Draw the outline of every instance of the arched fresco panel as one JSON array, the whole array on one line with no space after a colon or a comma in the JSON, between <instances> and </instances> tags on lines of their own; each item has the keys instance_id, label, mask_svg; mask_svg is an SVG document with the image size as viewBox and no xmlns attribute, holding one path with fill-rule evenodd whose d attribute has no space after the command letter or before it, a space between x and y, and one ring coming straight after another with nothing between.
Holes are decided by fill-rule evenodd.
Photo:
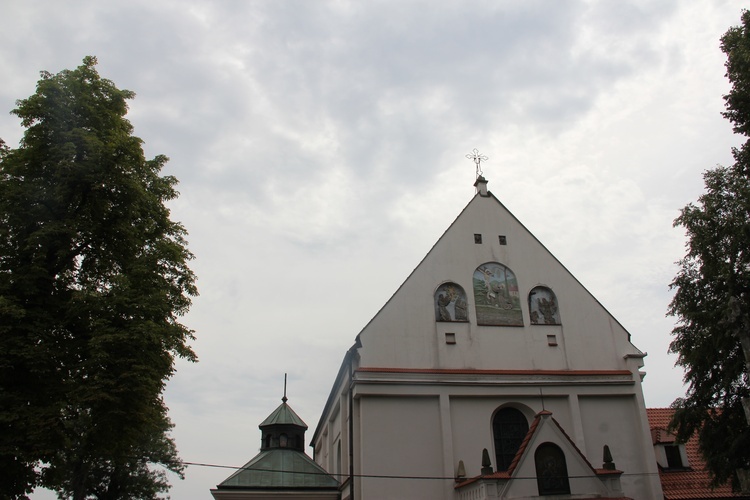
<instances>
[{"instance_id":1,"label":"arched fresco panel","mask_svg":"<svg viewBox=\"0 0 750 500\"><path fill-rule=\"evenodd\" d=\"M543 286L536 286L529 294L529 311L531 324L561 325L558 302L554 293L551 289Z\"/></svg>"},{"instance_id":2,"label":"arched fresco panel","mask_svg":"<svg viewBox=\"0 0 750 500\"><path fill-rule=\"evenodd\" d=\"M510 269L503 265L495 262L490 262L479 266L475 271L473 277L474 297L478 325L514 326L523 326L523 320L517 280L515 275Z\"/></svg>"},{"instance_id":3,"label":"arched fresco panel","mask_svg":"<svg viewBox=\"0 0 750 500\"><path fill-rule=\"evenodd\" d=\"M462 322L468 321L468 313L467 308L468 306L466 294L462 287L454 283L449 282L441 285L435 293L434 298L436 321L453 322L451 321Z\"/></svg>"}]
</instances>

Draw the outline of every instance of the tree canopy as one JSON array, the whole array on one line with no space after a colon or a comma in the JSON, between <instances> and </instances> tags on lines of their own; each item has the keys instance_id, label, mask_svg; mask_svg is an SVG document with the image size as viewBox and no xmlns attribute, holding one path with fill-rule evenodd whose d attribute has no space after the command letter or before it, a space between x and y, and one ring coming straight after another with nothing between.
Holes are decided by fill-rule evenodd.
<instances>
[{"instance_id":1,"label":"tree canopy","mask_svg":"<svg viewBox=\"0 0 750 500\"><path fill-rule=\"evenodd\" d=\"M166 381L173 374L175 357L196 360L189 344L193 332L178 321L197 293L183 226L171 220L166 202L177 197L175 177L159 175L168 158L160 155L148 161L125 113L134 94L99 76L95 57L86 57L80 67L55 74L43 72L33 95L17 102L15 111L26 131L17 150L0 143L0 498L24 498L34 487L44 486L57 491L60 498L86 499L155 498L169 489L165 469L181 474L183 467L169 432L172 428L162 396Z\"/></svg>"},{"instance_id":2,"label":"tree canopy","mask_svg":"<svg viewBox=\"0 0 750 500\"><path fill-rule=\"evenodd\" d=\"M742 404L750 395L750 226L750 139L733 151L734 164L728 167L720 166L704 173L705 191L696 204L690 204L683 208L674 225L685 228L687 235L687 255L679 262L680 268L670 287L676 290L668 312L678 318L669 350L678 355L677 364L685 369L684 379L688 386L686 395L673 403L676 410L672 424L683 441L697 432L701 449L716 485L731 480L735 487L739 486L737 472L750 469L750 427ZM750 137L750 12L743 11L741 25L729 29L721 39L721 48L727 56L726 69L732 90L725 96L726 110L724 115L732 124L736 133Z\"/></svg>"}]
</instances>

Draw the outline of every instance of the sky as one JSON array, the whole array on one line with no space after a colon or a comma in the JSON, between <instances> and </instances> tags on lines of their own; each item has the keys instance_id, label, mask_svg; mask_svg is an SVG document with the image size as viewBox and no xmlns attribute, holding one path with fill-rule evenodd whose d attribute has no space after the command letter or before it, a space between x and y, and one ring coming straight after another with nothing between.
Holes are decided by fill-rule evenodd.
<instances>
[{"instance_id":1,"label":"sky","mask_svg":"<svg viewBox=\"0 0 750 500\"><path fill-rule=\"evenodd\" d=\"M200 293L183 322L195 331L198 363L179 361L165 393L180 455L186 462L241 467L260 447L259 423L279 405L287 372L289 403L313 431L343 357L355 337L394 292L474 195L475 164L464 156L476 148L489 159L482 165L491 192L563 263L632 335L632 342L646 353L644 389L647 406L664 407L684 393L681 370L667 351L675 318L665 316L671 296L669 285L685 252L685 233L672 225L680 209L703 192L702 172L719 164L731 165L731 148L742 143L721 115L728 86L718 38L740 20L741 2L716 0L670 1L369 1L110 1L4 0L0 17L0 137L15 148L24 131L11 111L16 100L33 94L41 69L55 73L78 66L85 55L97 55L99 74L136 93L128 115L148 157L164 154L171 158L163 173L178 177L181 197L170 204L172 218L186 226ZM204 499L233 469L190 465L182 481L172 474L172 499ZM50 492L37 491L35 499L54 498Z\"/></svg>"}]
</instances>

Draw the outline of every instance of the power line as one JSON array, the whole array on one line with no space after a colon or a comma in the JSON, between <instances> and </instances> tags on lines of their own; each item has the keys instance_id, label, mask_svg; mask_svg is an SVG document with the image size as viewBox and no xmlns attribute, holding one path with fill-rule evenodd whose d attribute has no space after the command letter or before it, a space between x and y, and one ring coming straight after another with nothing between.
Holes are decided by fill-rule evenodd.
<instances>
[{"instance_id":1,"label":"power line","mask_svg":"<svg viewBox=\"0 0 750 500\"><path fill-rule=\"evenodd\" d=\"M184 465L214 468L230 469L238 471L245 470L256 472L262 472L305 475L324 476L329 476L341 478L350 478L348 474L320 472L310 472L294 471L279 469L255 468L204 463L190 462L183 462ZM358 478L391 479L422 480L445 480L456 481L456 477L432 476L383 475L373 474L354 474L353 477ZM620 476L636 476L641 477L654 476L658 476L658 473L627 473L623 472ZM537 480L537 476L514 476L507 479L520 480ZM584 479L592 476L587 475L580 475L576 476L560 476L572 479ZM472 479L473 477L462 478L462 481ZM493 478L496 479L505 479L503 478ZM482 476L476 476L477 478Z\"/></svg>"}]
</instances>

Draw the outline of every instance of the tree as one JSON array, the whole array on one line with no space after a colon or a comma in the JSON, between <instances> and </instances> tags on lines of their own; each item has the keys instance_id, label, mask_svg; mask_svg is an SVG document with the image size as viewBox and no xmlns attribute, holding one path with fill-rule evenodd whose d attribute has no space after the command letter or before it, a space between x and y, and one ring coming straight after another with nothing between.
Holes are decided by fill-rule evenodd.
<instances>
[{"instance_id":1,"label":"tree","mask_svg":"<svg viewBox=\"0 0 750 500\"><path fill-rule=\"evenodd\" d=\"M0 498L22 498L38 485L56 490L60 498L87 499L154 498L169 488L163 468L181 474L184 469L168 431L172 428L162 396L166 381L173 374L175 357L196 360L189 344L193 332L179 322L197 293L183 226L171 220L165 202L177 197L175 177L159 175L168 158L145 159L141 141L126 118L128 100L135 95L98 76L95 57L86 57L78 68L54 74L43 72L32 97L18 101L14 111L26 129L18 149L11 149L0 142Z\"/></svg>"},{"instance_id":2,"label":"tree","mask_svg":"<svg viewBox=\"0 0 750 500\"><path fill-rule=\"evenodd\" d=\"M680 268L670 287L676 290L668 312L678 318L669 351L678 354L677 364L686 369L684 380L688 384L687 395L672 403L676 411L671 425L683 441L697 432L701 451L716 485L730 480L736 489L750 467L750 312L750 139L742 147L733 150L734 165L727 167L720 166L704 173L706 192L698 199L698 205L688 204L674 223L685 228L688 239L686 256L679 262ZM724 116L732 122L735 133L750 136L750 12L743 11L741 25L729 29L721 39L721 48L727 56L726 74L733 88L725 97L726 109Z\"/></svg>"}]
</instances>

